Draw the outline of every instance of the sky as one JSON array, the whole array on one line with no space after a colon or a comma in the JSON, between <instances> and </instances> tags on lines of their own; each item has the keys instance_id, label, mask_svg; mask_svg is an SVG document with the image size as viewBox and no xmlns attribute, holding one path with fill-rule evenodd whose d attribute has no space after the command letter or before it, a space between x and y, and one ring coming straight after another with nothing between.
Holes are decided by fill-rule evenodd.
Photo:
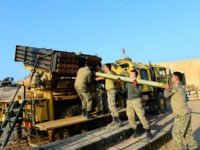
<instances>
[{"instance_id":1,"label":"sky","mask_svg":"<svg viewBox=\"0 0 200 150\"><path fill-rule=\"evenodd\" d=\"M78 53L80 52L93 55L97 55L103 58L102 63L114 62L125 57L130 57L134 61L145 63L152 63L167 62L191 59L200 57L200 0L0 0L0 52L0 81L7 77L14 77L15 81L20 80L31 73L25 70L22 63L14 61L16 45L28 46L40 48L51 48L57 50L65 50ZM125 50L125 56L122 52L123 47Z\"/></svg>"}]
</instances>

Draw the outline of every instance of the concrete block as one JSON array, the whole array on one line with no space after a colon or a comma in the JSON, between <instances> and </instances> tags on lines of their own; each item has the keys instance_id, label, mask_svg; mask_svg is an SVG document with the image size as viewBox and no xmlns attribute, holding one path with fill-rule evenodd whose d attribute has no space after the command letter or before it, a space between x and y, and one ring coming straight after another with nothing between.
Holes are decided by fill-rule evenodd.
<instances>
[{"instance_id":1,"label":"concrete block","mask_svg":"<svg viewBox=\"0 0 200 150\"><path fill-rule=\"evenodd\" d=\"M193 97L196 98L199 96L197 94L193 94Z\"/></svg>"},{"instance_id":2,"label":"concrete block","mask_svg":"<svg viewBox=\"0 0 200 150\"><path fill-rule=\"evenodd\" d=\"M194 91L190 91L191 96L193 94L197 94L197 91L195 89Z\"/></svg>"},{"instance_id":3,"label":"concrete block","mask_svg":"<svg viewBox=\"0 0 200 150\"><path fill-rule=\"evenodd\" d=\"M189 101L197 100L197 98L193 97L188 98Z\"/></svg>"}]
</instances>

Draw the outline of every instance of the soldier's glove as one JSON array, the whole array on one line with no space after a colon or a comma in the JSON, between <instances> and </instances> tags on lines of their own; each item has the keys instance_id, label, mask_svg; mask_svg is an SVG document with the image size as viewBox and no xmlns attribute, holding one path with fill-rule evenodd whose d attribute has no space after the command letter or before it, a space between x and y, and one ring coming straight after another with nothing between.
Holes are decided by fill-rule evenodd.
<instances>
[{"instance_id":1,"label":"soldier's glove","mask_svg":"<svg viewBox=\"0 0 200 150\"><path fill-rule=\"evenodd\" d=\"M135 86L137 86L137 81L135 79L133 82L133 86L137 87Z\"/></svg>"}]
</instances>

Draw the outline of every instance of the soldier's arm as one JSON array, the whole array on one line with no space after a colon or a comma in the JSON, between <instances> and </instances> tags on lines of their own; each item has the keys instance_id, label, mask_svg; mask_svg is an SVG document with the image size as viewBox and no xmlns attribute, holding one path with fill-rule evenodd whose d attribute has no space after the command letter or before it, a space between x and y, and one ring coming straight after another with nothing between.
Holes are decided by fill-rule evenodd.
<instances>
[{"instance_id":1,"label":"soldier's arm","mask_svg":"<svg viewBox=\"0 0 200 150\"><path fill-rule=\"evenodd\" d=\"M140 95L142 93L143 85L139 85L138 87L139 93Z\"/></svg>"},{"instance_id":2,"label":"soldier's arm","mask_svg":"<svg viewBox=\"0 0 200 150\"><path fill-rule=\"evenodd\" d=\"M142 88L143 86L139 84L136 89L136 92L139 96L142 92Z\"/></svg>"},{"instance_id":3,"label":"soldier's arm","mask_svg":"<svg viewBox=\"0 0 200 150\"><path fill-rule=\"evenodd\" d=\"M87 81L89 84L92 80L92 75L91 71L88 75Z\"/></svg>"},{"instance_id":4,"label":"soldier's arm","mask_svg":"<svg viewBox=\"0 0 200 150\"><path fill-rule=\"evenodd\" d=\"M127 91L127 84L124 82L121 83L122 93L126 93Z\"/></svg>"},{"instance_id":5,"label":"soldier's arm","mask_svg":"<svg viewBox=\"0 0 200 150\"><path fill-rule=\"evenodd\" d=\"M164 97L167 98L171 97L172 95L176 93L178 89L171 87L168 85L164 85L165 90L164 93Z\"/></svg>"},{"instance_id":6,"label":"soldier's arm","mask_svg":"<svg viewBox=\"0 0 200 150\"><path fill-rule=\"evenodd\" d=\"M105 80L103 79L105 78L99 77L95 77L95 81Z\"/></svg>"}]
</instances>

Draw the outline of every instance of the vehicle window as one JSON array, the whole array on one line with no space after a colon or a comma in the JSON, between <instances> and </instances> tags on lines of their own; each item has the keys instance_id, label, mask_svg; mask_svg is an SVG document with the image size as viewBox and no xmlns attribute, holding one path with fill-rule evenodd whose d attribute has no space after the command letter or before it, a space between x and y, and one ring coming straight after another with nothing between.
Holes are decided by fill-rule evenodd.
<instances>
[{"instance_id":1,"label":"vehicle window","mask_svg":"<svg viewBox=\"0 0 200 150\"><path fill-rule=\"evenodd\" d=\"M129 64L127 63L119 65L124 69L127 70L129 69Z\"/></svg>"},{"instance_id":2,"label":"vehicle window","mask_svg":"<svg viewBox=\"0 0 200 150\"><path fill-rule=\"evenodd\" d=\"M146 70L140 70L141 79L148 80L148 75Z\"/></svg>"},{"instance_id":3,"label":"vehicle window","mask_svg":"<svg viewBox=\"0 0 200 150\"><path fill-rule=\"evenodd\" d=\"M166 69L164 68L160 68L159 71L161 76L165 77L166 75Z\"/></svg>"},{"instance_id":4,"label":"vehicle window","mask_svg":"<svg viewBox=\"0 0 200 150\"><path fill-rule=\"evenodd\" d=\"M155 73L153 67L150 67L150 73L152 81L156 81L155 77Z\"/></svg>"}]
</instances>

